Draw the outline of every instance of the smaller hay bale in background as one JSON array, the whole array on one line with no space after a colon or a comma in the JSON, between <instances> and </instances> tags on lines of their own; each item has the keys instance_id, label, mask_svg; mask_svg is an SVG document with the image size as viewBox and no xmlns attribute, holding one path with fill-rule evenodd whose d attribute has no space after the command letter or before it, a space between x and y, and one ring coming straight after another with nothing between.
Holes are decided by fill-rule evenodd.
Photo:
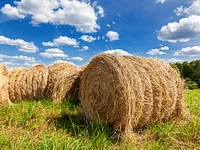
<instances>
[{"instance_id":1,"label":"smaller hay bale in background","mask_svg":"<svg viewBox=\"0 0 200 150\"><path fill-rule=\"evenodd\" d=\"M9 85L8 76L7 78L8 74L7 70L5 66L5 65L0 63L0 104L7 104L11 105L12 103L10 100L8 91Z\"/></svg>"},{"instance_id":2,"label":"smaller hay bale in background","mask_svg":"<svg viewBox=\"0 0 200 150\"><path fill-rule=\"evenodd\" d=\"M46 97L51 99L51 97L53 90L55 82L56 82L57 74L64 69L70 67L75 65L73 65L68 63L60 62L61 63L56 63L51 65L47 67L48 69L48 79L46 88L45 93L45 95Z\"/></svg>"},{"instance_id":3,"label":"smaller hay bale in background","mask_svg":"<svg viewBox=\"0 0 200 150\"><path fill-rule=\"evenodd\" d=\"M21 94L21 87L20 85L23 79L19 79L20 76L22 72L24 72L27 70L24 68L13 68L8 70L9 87L9 96L11 101L14 102L20 100Z\"/></svg>"},{"instance_id":4,"label":"smaller hay bale in background","mask_svg":"<svg viewBox=\"0 0 200 150\"><path fill-rule=\"evenodd\" d=\"M67 98L65 99L71 98L75 99L75 93L74 95L76 88L75 84L77 77L78 79L79 73L79 69L77 68L65 68L65 69L59 72L57 78L56 82L53 89L52 95L51 99L52 98L54 102L59 103L65 98Z\"/></svg>"},{"instance_id":5,"label":"smaller hay bale in background","mask_svg":"<svg viewBox=\"0 0 200 150\"><path fill-rule=\"evenodd\" d=\"M57 103L61 102L65 97L66 99L68 95L69 97L69 91L71 91L71 87L73 86L73 80L74 82L77 75L78 77L78 71L79 71L78 67L69 63L60 62L62 63L56 63L47 67L49 72L48 77L47 88L46 86L45 96L50 99Z\"/></svg>"},{"instance_id":6,"label":"smaller hay bale in background","mask_svg":"<svg viewBox=\"0 0 200 150\"><path fill-rule=\"evenodd\" d=\"M48 70L46 66L42 65L37 65L29 69L23 68L18 68L10 69L8 73L9 79L9 96L12 102L14 102L24 100L39 100L43 98L44 98L44 92L47 84Z\"/></svg>"},{"instance_id":7,"label":"smaller hay bale in background","mask_svg":"<svg viewBox=\"0 0 200 150\"><path fill-rule=\"evenodd\" d=\"M23 96L26 97L27 100L39 100L43 98L44 98L44 92L46 88L47 84L48 74L48 70L46 66L42 64L41 64L33 67L28 70L26 76L26 95Z\"/></svg>"},{"instance_id":8,"label":"smaller hay bale in background","mask_svg":"<svg viewBox=\"0 0 200 150\"><path fill-rule=\"evenodd\" d=\"M39 65L37 65L30 69L29 68L28 75L31 76L32 76L32 92L31 92L32 94L30 95L31 99L35 100L39 100L43 98L44 98L44 92L46 88L47 84L48 74L48 70L46 66L41 64Z\"/></svg>"},{"instance_id":9,"label":"smaller hay bale in background","mask_svg":"<svg viewBox=\"0 0 200 150\"><path fill-rule=\"evenodd\" d=\"M81 71L84 69L82 68L78 68L77 66L67 63L57 63L48 67L49 72L48 83L46 91L46 96L54 101L54 102L59 103L65 98L68 99L68 98L72 98L75 100L77 100L77 93L78 93Z\"/></svg>"}]
</instances>

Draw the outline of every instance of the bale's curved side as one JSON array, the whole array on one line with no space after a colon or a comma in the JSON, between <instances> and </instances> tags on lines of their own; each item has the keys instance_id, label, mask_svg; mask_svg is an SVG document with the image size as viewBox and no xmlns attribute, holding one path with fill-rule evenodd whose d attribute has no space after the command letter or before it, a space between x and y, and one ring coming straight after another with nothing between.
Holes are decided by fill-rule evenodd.
<instances>
[{"instance_id":1,"label":"bale's curved side","mask_svg":"<svg viewBox=\"0 0 200 150\"><path fill-rule=\"evenodd\" d=\"M17 74L15 78L16 78L15 81L12 82L16 82L14 84L14 92L15 98L11 100L14 101L18 101L22 100L22 92L21 94L22 86L22 81L26 79L23 78L24 73L28 70L25 68L21 68L23 69L18 69Z\"/></svg>"},{"instance_id":2,"label":"bale's curved side","mask_svg":"<svg viewBox=\"0 0 200 150\"><path fill-rule=\"evenodd\" d=\"M74 89L73 85L76 80L77 77L78 79L79 73L79 69L77 68L65 68L65 69L59 72L55 83L54 86L51 98L52 98L53 101L58 103L62 101L65 98L69 98L67 97L71 98L73 97L73 93L70 92L73 91L72 86Z\"/></svg>"},{"instance_id":3,"label":"bale's curved side","mask_svg":"<svg viewBox=\"0 0 200 150\"><path fill-rule=\"evenodd\" d=\"M66 97L69 90L70 90L74 80L75 80L75 78L78 74L78 67L74 65L67 63L55 63L55 64L48 66L48 80L46 89L45 93L46 97L51 99L55 102L61 102L61 100Z\"/></svg>"},{"instance_id":4,"label":"bale's curved side","mask_svg":"<svg viewBox=\"0 0 200 150\"><path fill-rule=\"evenodd\" d=\"M136 81L129 78L130 82L127 82L127 75L126 68L123 64L120 59L116 59L116 57L108 54L100 55L94 58L90 63L85 69L82 76L80 87L80 99L83 109L83 111L87 119L91 121L95 121L99 119L105 123L106 122L110 123L113 127L117 129L124 130L128 126L130 129L132 125L131 117L135 108L136 107L132 107L135 103L135 94L130 90Z\"/></svg>"},{"instance_id":5,"label":"bale's curved side","mask_svg":"<svg viewBox=\"0 0 200 150\"><path fill-rule=\"evenodd\" d=\"M26 77L26 88L27 86L26 96L27 98L25 99L34 100L38 100L44 98L44 92L47 85L48 74L48 70L46 66L44 65L37 65L33 67L28 70Z\"/></svg>"},{"instance_id":6,"label":"bale's curved side","mask_svg":"<svg viewBox=\"0 0 200 150\"><path fill-rule=\"evenodd\" d=\"M48 70L46 66L42 65L37 65L32 68L28 69L24 68L18 68L10 69L8 73L9 79L9 96L12 102L24 100L38 100L44 98L44 93L47 83L48 74Z\"/></svg>"},{"instance_id":7,"label":"bale's curved side","mask_svg":"<svg viewBox=\"0 0 200 150\"><path fill-rule=\"evenodd\" d=\"M0 63L0 104L7 104L11 105L13 103L10 101L8 89L9 88L9 84L8 77L7 78L8 74L7 70L5 66L5 65Z\"/></svg>"},{"instance_id":8,"label":"bale's curved side","mask_svg":"<svg viewBox=\"0 0 200 150\"><path fill-rule=\"evenodd\" d=\"M116 56L109 54L101 54L96 56L84 70L81 79L79 95L80 100L83 107L83 112L88 120L95 121L99 119L112 125L116 129L127 131L150 124L156 121L166 120L175 117L180 116L184 105L182 81L178 73L166 63L156 59L150 59L131 56Z\"/></svg>"},{"instance_id":9,"label":"bale's curved side","mask_svg":"<svg viewBox=\"0 0 200 150\"><path fill-rule=\"evenodd\" d=\"M21 82L18 77L19 77L20 74L25 71L25 68L12 68L14 69L9 69L8 71L9 87L9 96L11 101L14 102L20 100L19 97L22 97L19 95L21 92L21 85L20 87Z\"/></svg>"}]
</instances>

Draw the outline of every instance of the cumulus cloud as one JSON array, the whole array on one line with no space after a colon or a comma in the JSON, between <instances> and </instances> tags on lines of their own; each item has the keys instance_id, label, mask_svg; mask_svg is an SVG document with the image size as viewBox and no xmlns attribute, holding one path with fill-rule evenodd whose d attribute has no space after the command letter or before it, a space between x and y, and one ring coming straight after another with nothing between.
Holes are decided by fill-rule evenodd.
<instances>
[{"instance_id":1,"label":"cumulus cloud","mask_svg":"<svg viewBox=\"0 0 200 150\"><path fill-rule=\"evenodd\" d=\"M0 54L0 61L5 64L6 64L8 68L10 67L14 68L15 67L31 67L37 65L38 63L42 63L40 61L36 61L34 57L30 57L21 55L17 56L18 55L12 56Z\"/></svg>"},{"instance_id":2,"label":"cumulus cloud","mask_svg":"<svg viewBox=\"0 0 200 150\"><path fill-rule=\"evenodd\" d=\"M121 49L116 49L114 50L107 50L102 53L106 53L120 56L133 55L129 53L128 52Z\"/></svg>"},{"instance_id":3,"label":"cumulus cloud","mask_svg":"<svg viewBox=\"0 0 200 150\"><path fill-rule=\"evenodd\" d=\"M79 43L78 41L77 43L77 40L73 38L70 38L66 36L61 36L53 40L53 42L43 42L41 43L45 46L56 47L66 45L77 47L78 47Z\"/></svg>"},{"instance_id":4,"label":"cumulus cloud","mask_svg":"<svg viewBox=\"0 0 200 150\"><path fill-rule=\"evenodd\" d=\"M168 24L162 27L158 33L158 36L157 36L159 40L171 42L175 43L176 42L186 42L196 38L200 37L200 16L193 15L189 16L190 17L180 19L179 22L168 23Z\"/></svg>"},{"instance_id":5,"label":"cumulus cloud","mask_svg":"<svg viewBox=\"0 0 200 150\"><path fill-rule=\"evenodd\" d=\"M66 58L69 56L66 54L61 50L57 48L49 48L51 49L46 49L45 52L40 53L40 56L47 58Z\"/></svg>"},{"instance_id":6,"label":"cumulus cloud","mask_svg":"<svg viewBox=\"0 0 200 150\"><path fill-rule=\"evenodd\" d=\"M200 46L194 46L192 47L188 47L182 48L182 49L175 52L174 55L175 56L180 56L195 57L200 57Z\"/></svg>"},{"instance_id":7,"label":"cumulus cloud","mask_svg":"<svg viewBox=\"0 0 200 150\"><path fill-rule=\"evenodd\" d=\"M169 50L169 47L165 46L164 47L152 49L147 52L148 55L163 55L167 53L163 52L163 50Z\"/></svg>"},{"instance_id":8,"label":"cumulus cloud","mask_svg":"<svg viewBox=\"0 0 200 150\"><path fill-rule=\"evenodd\" d=\"M165 2L165 0L155 0L156 3L160 3L164 4Z\"/></svg>"},{"instance_id":9,"label":"cumulus cloud","mask_svg":"<svg viewBox=\"0 0 200 150\"><path fill-rule=\"evenodd\" d=\"M186 14L187 15L196 15L200 16L200 0L197 0L193 1L193 2L191 6L187 8L187 7L180 6L175 9L174 11L176 14L178 16Z\"/></svg>"},{"instance_id":10,"label":"cumulus cloud","mask_svg":"<svg viewBox=\"0 0 200 150\"><path fill-rule=\"evenodd\" d=\"M172 59L168 59L167 62L173 63L180 62L180 63L184 62L184 60L175 58L170 58Z\"/></svg>"},{"instance_id":11,"label":"cumulus cloud","mask_svg":"<svg viewBox=\"0 0 200 150\"><path fill-rule=\"evenodd\" d=\"M90 48L87 46L83 46L81 50L79 51L86 51Z\"/></svg>"},{"instance_id":12,"label":"cumulus cloud","mask_svg":"<svg viewBox=\"0 0 200 150\"><path fill-rule=\"evenodd\" d=\"M56 62L55 60L53 64L56 63L61 63L62 62L71 64L77 66L72 62L61 60L56 60Z\"/></svg>"},{"instance_id":13,"label":"cumulus cloud","mask_svg":"<svg viewBox=\"0 0 200 150\"><path fill-rule=\"evenodd\" d=\"M113 31L108 31L106 35L110 40L110 41L119 40L119 34L117 32Z\"/></svg>"},{"instance_id":14,"label":"cumulus cloud","mask_svg":"<svg viewBox=\"0 0 200 150\"><path fill-rule=\"evenodd\" d=\"M70 57L72 58L67 58L68 60L79 61L83 61L84 59L80 57Z\"/></svg>"},{"instance_id":15,"label":"cumulus cloud","mask_svg":"<svg viewBox=\"0 0 200 150\"><path fill-rule=\"evenodd\" d=\"M5 5L1 10L1 12L11 18L15 18L18 19L16 18L23 19L25 18L25 15L21 14L17 8L15 7L13 7L9 4L5 4Z\"/></svg>"},{"instance_id":16,"label":"cumulus cloud","mask_svg":"<svg viewBox=\"0 0 200 150\"><path fill-rule=\"evenodd\" d=\"M79 38L86 42L92 42L96 40L96 37L94 37L87 35L83 35Z\"/></svg>"},{"instance_id":17,"label":"cumulus cloud","mask_svg":"<svg viewBox=\"0 0 200 150\"><path fill-rule=\"evenodd\" d=\"M98 18L103 17L104 17L104 12L103 8L96 3L90 4L90 1L68 0L42 0L42 2L39 0L20 0L18 1L14 1L14 6L9 5L11 4L6 4L2 7L0 11L5 15L11 18L16 19L23 19L29 16L31 17L31 24L36 25L38 25L42 23L50 23L54 25L67 25L74 26L78 32L88 33L95 32L100 29L100 27L97 23Z\"/></svg>"},{"instance_id":18,"label":"cumulus cloud","mask_svg":"<svg viewBox=\"0 0 200 150\"><path fill-rule=\"evenodd\" d=\"M27 42L21 39L10 39L4 36L0 36L0 44L8 45L12 46L16 46L19 51L24 52L30 53L34 53L38 51L38 49L34 44L33 42Z\"/></svg>"},{"instance_id":19,"label":"cumulus cloud","mask_svg":"<svg viewBox=\"0 0 200 150\"><path fill-rule=\"evenodd\" d=\"M17 56L18 55L14 56L11 56L0 54L0 59L7 59L20 60L24 61L35 62L35 58L34 57L30 57L21 55Z\"/></svg>"}]
</instances>

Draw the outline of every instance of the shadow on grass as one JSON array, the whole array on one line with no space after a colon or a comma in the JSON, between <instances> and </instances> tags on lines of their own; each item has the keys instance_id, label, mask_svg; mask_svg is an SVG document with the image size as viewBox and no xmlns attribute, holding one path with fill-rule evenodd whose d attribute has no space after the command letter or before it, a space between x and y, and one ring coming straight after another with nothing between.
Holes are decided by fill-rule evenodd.
<instances>
[{"instance_id":1,"label":"shadow on grass","mask_svg":"<svg viewBox=\"0 0 200 150\"><path fill-rule=\"evenodd\" d=\"M120 139L116 131L112 128L107 125L103 124L99 122L95 123L91 123L86 120L80 112L75 114L67 113L62 111L61 116L48 119L48 123L49 125L53 125L56 129L62 129L72 136L75 137L93 138L105 138L110 141L114 143L115 142L119 142L120 140ZM77 102L72 102L69 107L69 102L65 102L67 103L68 108L73 106L76 107L79 105Z\"/></svg>"}]
</instances>

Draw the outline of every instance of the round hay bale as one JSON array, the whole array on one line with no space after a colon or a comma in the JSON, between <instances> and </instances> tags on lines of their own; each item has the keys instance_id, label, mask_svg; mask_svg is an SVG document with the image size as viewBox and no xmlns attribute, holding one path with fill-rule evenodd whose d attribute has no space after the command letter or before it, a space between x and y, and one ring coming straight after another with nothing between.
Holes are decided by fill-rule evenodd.
<instances>
[{"instance_id":1,"label":"round hay bale","mask_svg":"<svg viewBox=\"0 0 200 150\"><path fill-rule=\"evenodd\" d=\"M76 86L75 87L75 82L79 75L79 68L65 68L65 69L59 72L55 83L54 86L52 94L52 97L51 97L53 101L57 103L61 102L64 98L74 98L74 96L73 92L76 92L74 91Z\"/></svg>"},{"instance_id":2,"label":"round hay bale","mask_svg":"<svg viewBox=\"0 0 200 150\"><path fill-rule=\"evenodd\" d=\"M48 70L46 66L41 64L33 67L28 70L26 76L26 99L31 100L39 100L43 98L44 98L44 92L46 88L47 84L48 76Z\"/></svg>"},{"instance_id":3,"label":"round hay bale","mask_svg":"<svg viewBox=\"0 0 200 150\"><path fill-rule=\"evenodd\" d=\"M8 76L7 78L8 73L6 68L5 65L0 63L0 104L7 104L11 105L12 103L10 100L8 90L9 85L8 80Z\"/></svg>"},{"instance_id":4,"label":"round hay bale","mask_svg":"<svg viewBox=\"0 0 200 150\"><path fill-rule=\"evenodd\" d=\"M72 88L74 84L73 84L78 76L79 74L79 70L77 66L67 63L63 63L56 63L47 67L49 72L48 77L48 81L45 93L46 97L51 99L55 102L59 103L60 102L66 97L66 98L72 94L69 94L69 90L70 92Z\"/></svg>"},{"instance_id":5,"label":"round hay bale","mask_svg":"<svg viewBox=\"0 0 200 150\"><path fill-rule=\"evenodd\" d=\"M109 54L101 54L92 59L92 60L84 70L81 79L79 97L83 108L83 112L88 120L93 121L101 120L102 122L111 124L116 129L127 133L133 129L147 125L157 121L167 120L181 115L181 111L184 105L182 81L179 74L165 62L155 59L150 59L131 56L116 56Z\"/></svg>"},{"instance_id":6,"label":"round hay bale","mask_svg":"<svg viewBox=\"0 0 200 150\"><path fill-rule=\"evenodd\" d=\"M21 88L20 84L22 80L20 79L19 79L21 75L22 71L23 72L27 70L24 68L12 68L14 69L10 69L8 70L9 86L9 96L11 101L14 102L20 100L21 94Z\"/></svg>"},{"instance_id":7,"label":"round hay bale","mask_svg":"<svg viewBox=\"0 0 200 150\"><path fill-rule=\"evenodd\" d=\"M10 69L8 73L9 79L9 96L12 102L14 102L24 100L38 100L44 98L44 93L47 83L48 74L48 70L46 66L42 65L37 65L32 68L28 69L24 68L18 68Z\"/></svg>"}]
</instances>

